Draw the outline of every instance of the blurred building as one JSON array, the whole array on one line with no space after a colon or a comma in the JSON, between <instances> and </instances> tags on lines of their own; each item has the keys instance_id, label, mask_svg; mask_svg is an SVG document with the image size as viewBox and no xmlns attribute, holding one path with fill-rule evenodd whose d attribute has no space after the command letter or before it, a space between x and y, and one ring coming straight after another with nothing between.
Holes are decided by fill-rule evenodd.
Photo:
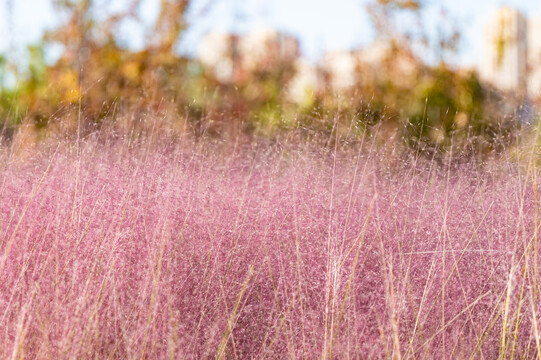
<instances>
[{"instance_id":1,"label":"blurred building","mask_svg":"<svg viewBox=\"0 0 541 360\"><path fill-rule=\"evenodd\" d=\"M361 82L365 77L374 78L381 77L384 72L386 76L391 77L396 85L407 87L412 85L417 79L417 73L420 67L420 61L416 58L412 52L404 48L399 48L388 42L384 41L376 41L369 46L358 53L358 59L359 67L362 72Z\"/></svg>"},{"instance_id":2,"label":"blurred building","mask_svg":"<svg viewBox=\"0 0 541 360\"><path fill-rule=\"evenodd\" d=\"M216 32L212 32L205 35L199 44L197 56L200 62L215 76L217 80L225 83L233 81L233 79L236 63L236 51L238 40L238 36L228 33Z\"/></svg>"},{"instance_id":3,"label":"blurred building","mask_svg":"<svg viewBox=\"0 0 541 360\"><path fill-rule=\"evenodd\" d=\"M312 63L304 59L297 59L295 62L295 74L289 83L287 91L288 95L291 100L299 105L308 107L311 106L316 97L318 91L321 86L320 73L317 67Z\"/></svg>"},{"instance_id":4,"label":"blurred building","mask_svg":"<svg viewBox=\"0 0 541 360\"><path fill-rule=\"evenodd\" d=\"M353 88L357 82L358 53L351 51L336 51L334 52L330 52L325 54L322 61L322 69L326 75L328 83L333 90L338 91L344 91Z\"/></svg>"},{"instance_id":5,"label":"blurred building","mask_svg":"<svg viewBox=\"0 0 541 360\"><path fill-rule=\"evenodd\" d=\"M299 55L299 43L297 39L290 35L279 32L275 30L262 28L247 34L239 39L239 54L242 61L242 66L245 71L251 72L257 69L268 69L278 65L295 61Z\"/></svg>"},{"instance_id":6,"label":"blurred building","mask_svg":"<svg viewBox=\"0 0 541 360\"><path fill-rule=\"evenodd\" d=\"M392 77L397 84L404 84L408 87L415 79L419 65L418 60L409 52L400 49L387 42L382 41L378 41L365 48L352 51L336 51L325 54L322 61L321 67L326 77L328 85L335 91L343 91L351 89L357 85L362 85L363 82L372 82L379 76L386 75Z\"/></svg>"},{"instance_id":7,"label":"blurred building","mask_svg":"<svg viewBox=\"0 0 541 360\"><path fill-rule=\"evenodd\" d=\"M528 42L527 41L528 49L528 84L527 82L528 90L528 94L533 100L541 100L541 18L532 18L528 20L528 30L527 34Z\"/></svg>"},{"instance_id":8,"label":"blurred building","mask_svg":"<svg viewBox=\"0 0 541 360\"><path fill-rule=\"evenodd\" d=\"M485 26L484 55L480 67L479 72L481 79L492 85L496 88L502 91L516 94L520 97L526 96L528 92L528 85L527 81L528 73L528 23L526 18L518 10L508 7L503 7L493 14Z\"/></svg>"},{"instance_id":9,"label":"blurred building","mask_svg":"<svg viewBox=\"0 0 541 360\"><path fill-rule=\"evenodd\" d=\"M215 76L218 81L226 83L239 81L245 79L247 75L258 70L269 70L281 65L294 62L299 57L299 42L295 37L269 29L260 29L242 36L228 33L211 32L204 36L199 44L197 56L199 60Z\"/></svg>"}]
</instances>

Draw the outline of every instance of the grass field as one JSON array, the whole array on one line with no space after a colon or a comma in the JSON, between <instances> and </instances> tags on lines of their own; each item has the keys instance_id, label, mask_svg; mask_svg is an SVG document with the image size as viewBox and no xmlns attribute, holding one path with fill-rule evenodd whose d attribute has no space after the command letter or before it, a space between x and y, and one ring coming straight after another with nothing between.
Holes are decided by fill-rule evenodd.
<instances>
[{"instance_id":1,"label":"grass field","mask_svg":"<svg viewBox=\"0 0 541 360\"><path fill-rule=\"evenodd\" d=\"M391 157L367 141L356 146L319 146L277 142L272 144L242 143L220 144L209 141L181 141L169 145L150 141L107 140L97 135L79 141L48 143L22 160L7 148L0 160L0 358L79 359L144 359L351 358L372 359L513 358L536 359L541 352L541 332L538 231L540 224L537 194L539 174L533 149L513 158L505 155L474 163L458 164L449 157L439 161L413 153Z\"/></svg>"}]
</instances>

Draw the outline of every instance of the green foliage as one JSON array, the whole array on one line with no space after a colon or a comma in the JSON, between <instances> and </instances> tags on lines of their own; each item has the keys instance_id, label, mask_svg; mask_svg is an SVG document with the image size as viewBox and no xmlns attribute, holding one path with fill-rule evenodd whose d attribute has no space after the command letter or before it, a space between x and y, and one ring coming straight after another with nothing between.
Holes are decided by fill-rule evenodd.
<instances>
[{"instance_id":1,"label":"green foliage","mask_svg":"<svg viewBox=\"0 0 541 360\"><path fill-rule=\"evenodd\" d=\"M221 80L211 69L196 61L175 54L175 47L187 25L185 14L190 2L182 0L161 2L162 8L151 37L143 51L133 51L122 46L115 35L117 24L126 19L138 19L135 10L140 2L134 1L127 12L99 20L95 17L96 5L92 0L70 1L58 0L54 3L68 15L66 23L46 33L40 43L28 48L28 60L25 68L12 70L4 57L0 57L1 113L5 125L12 127L28 118L40 131L74 131L76 124L89 129L127 114L134 114L134 123L143 123L147 114L157 115L173 131L191 130L197 135L225 136L239 132L270 137L288 131L329 135L334 131L340 136L357 138L377 127L387 129L383 136L401 141L409 147L425 150L445 150L454 144L465 144L474 136L482 137L488 145L500 136L501 117L495 116L499 108L487 95L474 73L458 73L442 63L436 67L425 66L412 52L408 40L395 33L387 34L388 48L376 66L359 64L354 87L337 92L333 90L329 79L303 103L295 104L288 95L288 86L296 75L295 59L280 57L277 49L254 68L246 69L233 47L232 52L233 72L230 81ZM384 15L404 11L418 12L423 4L417 1L376 1L371 8L376 24L383 26L388 20ZM62 48L62 54L54 64L46 63L44 50L52 45ZM10 71L17 75L17 87L8 87L5 78Z\"/></svg>"}]
</instances>

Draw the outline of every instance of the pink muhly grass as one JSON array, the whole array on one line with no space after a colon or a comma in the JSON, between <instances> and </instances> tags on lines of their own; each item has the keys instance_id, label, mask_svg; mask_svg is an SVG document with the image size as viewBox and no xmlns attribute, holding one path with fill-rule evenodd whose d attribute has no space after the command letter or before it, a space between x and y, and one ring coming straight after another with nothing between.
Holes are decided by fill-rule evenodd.
<instances>
[{"instance_id":1,"label":"pink muhly grass","mask_svg":"<svg viewBox=\"0 0 541 360\"><path fill-rule=\"evenodd\" d=\"M22 162L4 155L0 173L0 358L330 358L507 358L517 356L531 358L538 355L540 329L537 242L538 213L535 169L524 170L508 161L496 160L483 166L454 168L450 165L412 160L398 161L395 168L387 167L374 150L296 150L292 147L253 146L227 150L211 145L130 148L122 143L101 145L99 141L84 140L78 148L63 146Z\"/></svg>"}]
</instances>

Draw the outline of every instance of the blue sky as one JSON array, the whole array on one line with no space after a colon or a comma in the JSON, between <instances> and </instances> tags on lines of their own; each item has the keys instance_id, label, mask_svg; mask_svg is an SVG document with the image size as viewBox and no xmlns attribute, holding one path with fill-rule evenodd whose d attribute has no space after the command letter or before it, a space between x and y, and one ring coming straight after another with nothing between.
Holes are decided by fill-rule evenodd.
<instances>
[{"instance_id":1,"label":"blue sky","mask_svg":"<svg viewBox=\"0 0 541 360\"><path fill-rule=\"evenodd\" d=\"M374 34L365 8L369 0L195 0L188 19L192 24L192 29L187 35L182 45L182 50L187 53L193 53L199 38L209 30L233 30L244 32L257 27L274 27L288 32L299 37L303 54L310 59L316 60L325 51L355 48L368 45L372 40ZM456 24L462 30L463 38L460 54L451 61L462 66L474 66L481 55L481 45L483 24L488 14L499 6L506 5L518 8L528 16L541 16L541 2L532 0L425 0L427 5L423 19L425 26L433 32L441 20L441 8L446 9ZM55 26L60 20L49 0L11 0L13 4L13 17L9 20L6 12L8 0L0 0L0 51L8 51L10 41L20 50L27 44L38 39L44 29ZM122 39L136 48L144 42L144 30L131 24L125 24ZM149 24L157 15L160 0L143 0L141 13ZM99 7L105 11L114 11L123 7L127 0L97 0Z\"/></svg>"}]
</instances>

